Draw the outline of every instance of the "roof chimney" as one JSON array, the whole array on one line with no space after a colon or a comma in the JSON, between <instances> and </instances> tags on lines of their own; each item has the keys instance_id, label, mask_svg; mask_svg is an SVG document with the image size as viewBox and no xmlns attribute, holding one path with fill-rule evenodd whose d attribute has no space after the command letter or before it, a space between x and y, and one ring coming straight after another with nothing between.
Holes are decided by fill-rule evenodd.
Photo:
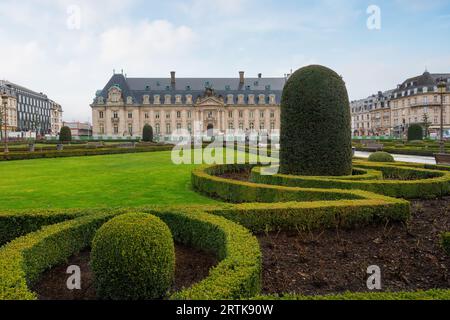
<instances>
[{"instance_id":1,"label":"roof chimney","mask_svg":"<svg viewBox=\"0 0 450 320\"><path fill-rule=\"evenodd\" d=\"M177 72L173 71L171 73L171 84L174 85L176 84L176 73Z\"/></svg>"},{"instance_id":2,"label":"roof chimney","mask_svg":"<svg viewBox=\"0 0 450 320\"><path fill-rule=\"evenodd\" d=\"M262 73L259 73L258 76L259 79L263 78L262 77Z\"/></svg>"},{"instance_id":3,"label":"roof chimney","mask_svg":"<svg viewBox=\"0 0 450 320\"><path fill-rule=\"evenodd\" d=\"M245 75L244 71L240 71L239 73L240 79L240 84L243 85L244 83L244 73Z\"/></svg>"}]
</instances>

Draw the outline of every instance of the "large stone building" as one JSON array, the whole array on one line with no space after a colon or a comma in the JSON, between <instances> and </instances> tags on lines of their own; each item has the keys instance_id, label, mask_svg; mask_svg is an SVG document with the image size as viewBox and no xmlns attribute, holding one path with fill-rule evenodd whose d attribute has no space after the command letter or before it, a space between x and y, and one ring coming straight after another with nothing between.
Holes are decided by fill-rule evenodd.
<instances>
[{"instance_id":1,"label":"large stone building","mask_svg":"<svg viewBox=\"0 0 450 320\"><path fill-rule=\"evenodd\" d=\"M99 90L92 105L93 133L94 137L137 137L142 135L142 129L145 124L151 125L155 135L167 139L183 129L193 134L207 131L209 135L222 135L228 133L233 133L238 130L247 132L256 131L272 132L280 129L280 101L286 78L263 78L261 74L254 78L245 78L244 72L240 72L238 78L176 78L175 72L171 72L171 76L167 78L129 78L121 74L114 74L103 90Z\"/></svg>"},{"instance_id":2,"label":"large stone building","mask_svg":"<svg viewBox=\"0 0 450 320\"><path fill-rule=\"evenodd\" d=\"M411 124L419 123L423 125L425 116L427 118L430 126L430 133L438 134L440 127L440 122L441 98L437 86L438 81L443 79L447 84L447 89L443 99L444 107L444 130L448 131L450 128L450 74L432 74L426 72L420 76L408 79L398 86L393 92L391 96L391 113L393 132L397 135L402 135Z\"/></svg>"},{"instance_id":3,"label":"large stone building","mask_svg":"<svg viewBox=\"0 0 450 320\"><path fill-rule=\"evenodd\" d=\"M62 119L62 109L60 106L55 108L56 103L49 99L45 94L36 92L8 81L0 81L0 87L9 90L15 96L17 103L16 113L17 125L15 131L20 132L33 132L39 135L53 134L57 133L52 130L53 124L52 119ZM56 112L60 114L56 117L52 116ZM55 123L55 129L56 127L57 123Z\"/></svg>"},{"instance_id":4,"label":"large stone building","mask_svg":"<svg viewBox=\"0 0 450 320\"><path fill-rule=\"evenodd\" d=\"M447 83L446 93L443 98L444 110L444 129L447 136L450 129L450 74L433 74L426 72L419 76L407 79L395 89L374 95L364 99L351 102L352 126L354 136L393 136L402 137L406 134L408 127L412 124L420 124L424 125L427 121L431 134L438 134L440 129L440 121L441 99L437 86L437 84L441 79Z\"/></svg>"},{"instance_id":5,"label":"large stone building","mask_svg":"<svg viewBox=\"0 0 450 320\"><path fill-rule=\"evenodd\" d=\"M14 91L7 87L2 87L0 90L1 99L0 97L0 117L1 129L0 136L3 137L5 130L5 124L6 126L6 131L8 135L12 132L15 132L17 129L17 99ZM6 109L4 104L6 101Z\"/></svg>"},{"instance_id":6,"label":"large stone building","mask_svg":"<svg viewBox=\"0 0 450 320\"><path fill-rule=\"evenodd\" d=\"M387 91L385 92L379 92L365 99L357 100L351 102L352 126L353 135L358 136L367 136L371 135L375 136L390 135L391 120L390 117L391 117L389 101L392 91Z\"/></svg>"}]
</instances>

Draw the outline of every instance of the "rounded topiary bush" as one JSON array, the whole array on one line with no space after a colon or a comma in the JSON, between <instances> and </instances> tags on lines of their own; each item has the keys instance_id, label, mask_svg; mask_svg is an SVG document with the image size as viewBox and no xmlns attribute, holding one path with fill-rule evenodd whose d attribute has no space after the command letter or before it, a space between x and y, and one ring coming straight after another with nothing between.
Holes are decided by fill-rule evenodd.
<instances>
[{"instance_id":1,"label":"rounded topiary bush","mask_svg":"<svg viewBox=\"0 0 450 320\"><path fill-rule=\"evenodd\" d=\"M143 136L142 140L145 142L153 142L153 129L149 124L145 124L145 126L143 128Z\"/></svg>"},{"instance_id":2,"label":"rounded topiary bush","mask_svg":"<svg viewBox=\"0 0 450 320\"><path fill-rule=\"evenodd\" d=\"M408 129L408 141L416 141L423 140L424 134L422 126L418 124L412 124Z\"/></svg>"},{"instance_id":3,"label":"rounded topiary bush","mask_svg":"<svg viewBox=\"0 0 450 320\"><path fill-rule=\"evenodd\" d=\"M174 244L171 233L167 225L157 217L142 213L134 213L119 216L109 221L98 230L92 244L91 264L94 275L94 281L98 297L103 299L124 300L141 300L156 299L164 297L173 282L175 267L175 255Z\"/></svg>"},{"instance_id":4,"label":"rounded topiary bush","mask_svg":"<svg viewBox=\"0 0 450 320\"><path fill-rule=\"evenodd\" d=\"M371 162L395 162L393 156L388 153L384 152L376 152L370 155L368 160Z\"/></svg>"},{"instance_id":5,"label":"rounded topiary bush","mask_svg":"<svg viewBox=\"0 0 450 320\"><path fill-rule=\"evenodd\" d=\"M70 142L72 141L72 137L71 130L69 127L65 126L63 126L60 131L59 140L61 142Z\"/></svg>"},{"instance_id":6,"label":"rounded topiary bush","mask_svg":"<svg viewBox=\"0 0 450 320\"><path fill-rule=\"evenodd\" d=\"M280 169L283 174L314 176L346 176L352 173L351 119L348 94L344 81L337 73L323 66L313 65L298 70L288 80L283 91L281 106Z\"/></svg>"}]
</instances>

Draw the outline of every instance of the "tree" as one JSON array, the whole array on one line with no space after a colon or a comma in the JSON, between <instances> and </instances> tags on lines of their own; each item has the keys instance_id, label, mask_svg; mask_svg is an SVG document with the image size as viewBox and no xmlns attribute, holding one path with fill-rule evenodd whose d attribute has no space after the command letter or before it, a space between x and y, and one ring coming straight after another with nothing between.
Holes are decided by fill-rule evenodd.
<instances>
[{"instance_id":1,"label":"tree","mask_svg":"<svg viewBox=\"0 0 450 320\"><path fill-rule=\"evenodd\" d=\"M431 126L431 122L429 120L427 112L426 114L425 112L423 116L423 120L424 134L425 138L428 138L429 136L429 129Z\"/></svg>"},{"instance_id":2,"label":"tree","mask_svg":"<svg viewBox=\"0 0 450 320\"><path fill-rule=\"evenodd\" d=\"M145 126L143 128L143 139L141 139L145 142L153 142L153 129L149 124L145 124Z\"/></svg>"},{"instance_id":3,"label":"tree","mask_svg":"<svg viewBox=\"0 0 450 320\"><path fill-rule=\"evenodd\" d=\"M413 124L409 126L408 131L408 141L416 141L423 140L423 129L421 125L419 124Z\"/></svg>"},{"instance_id":4,"label":"tree","mask_svg":"<svg viewBox=\"0 0 450 320\"><path fill-rule=\"evenodd\" d=\"M352 174L351 119L348 94L344 81L337 73L323 66L313 65L298 70L288 80L283 91L281 106L280 169L283 174L315 176L343 176Z\"/></svg>"},{"instance_id":5,"label":"tree","mask_svg":"<svg viewBox=\"0 0 450 320\"><path fill-rule=\"evenodd\" d=\"M72 141L72 137L70 128L66 126L65 126L61 128L59 137L59 141L65 143L63 142L68 142Z\"/></svg>"}]
</instances>

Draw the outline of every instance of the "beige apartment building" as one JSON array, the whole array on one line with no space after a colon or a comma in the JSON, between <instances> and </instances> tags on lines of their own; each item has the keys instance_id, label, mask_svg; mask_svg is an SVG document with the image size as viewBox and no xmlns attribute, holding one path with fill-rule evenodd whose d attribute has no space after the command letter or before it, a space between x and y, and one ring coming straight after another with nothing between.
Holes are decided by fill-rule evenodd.
<instances>
[{"instance_id":1,"label":"beige apartment building","mask_svg":"<svg viewBox=\"0 0 450 320\"><path fill-rule=\"evenodd\" d=\"M103 90L99 90L92 105L93 137L140 137L145 124L152 126L155 135L167 140L173 135L183 131L188 132L192 135L206 132L210 135L216 135L232 134L238 131L253 132L274 132L280 128L280 104L282 91L286 81L286 77L276 78L263 78L261 74L254 78L245 78L244 72L240 72L238 78L176 78L175 72L171 72L170 78L129 78L122 74L114 74Z\"/></svg>"},{"instance_id":2,"label":"beige apartment building","mask_svg":"<svg viewBox=\"0 0 450 320\"><path fill-rule=\"evenodd\" d=\"M6 125L8 134L17 130L17 100L16 96L13 91L6 87L2 87L0 91L1 98L0 115L2 125L1 129L3 130L1 134L3 138L5 128L4 126L6 122ZM5 109L3 97L6 97L6 114Z\"/></svg>"},{"instance_id":3,"label":"beige apartment building","mask_svg":"<svg viewBox=\"0 0 450 320\"><path fill-rule=\"evenodd\" d=\"M54 135L58 135L63 125L63 121L62 116L63 118L63 113L62 106L55 102L51 100L50 99L51 107L51 134Z\"/></svg>"},{"instance_id":4,"label":"beige apartment building","mask_svg":"<svg viewBox=\"0 0 450 320\"><path fill-rule=\"evenodd\" d=\"M353 136L392 136L403 137L407 132L408 127L412 124L420 124L424 125L424 119L428 119L431 134L438 134L440 129L441 94L438 92L437 83L444 80L447 84L446 92L443 96L444 112L444 128L446 136L450 128L450 74L432 74L426 71L424 74L406 80L395 89L373 95L365 99L357 100L351 102L352 125Z\"/></svg>"},{"instance_id":5,"label":"beige apartment building","mask_svg":"<svg viewBox=\"0 0 450 320\"><path fill-rule=\"evenodd\" d=\"M441 106L443 101L444 108L444 130L447 131L450 129L450 74L432 74L427 72L417 77L411 78L406 80L393 91L391 98L391 119L393 130L396 135L400 135L405 134L409 125L418 123L423 124L426 114L430 127L430 133L438 134L440 129L441 115ZM446 93L441 102L441 96L438 91L437 84L440 80L446 81L447 85Z\"/></svg>"}]
</instances>

